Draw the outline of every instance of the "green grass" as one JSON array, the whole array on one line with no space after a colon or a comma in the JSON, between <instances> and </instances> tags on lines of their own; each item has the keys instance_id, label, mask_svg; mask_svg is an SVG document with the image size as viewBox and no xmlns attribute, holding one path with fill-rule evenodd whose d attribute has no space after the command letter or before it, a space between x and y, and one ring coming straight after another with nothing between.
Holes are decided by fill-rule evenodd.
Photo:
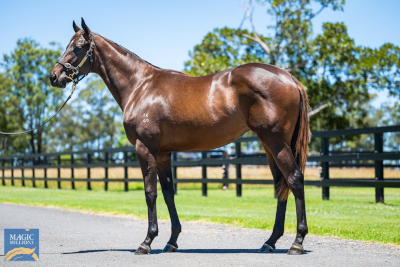
<instances>
[{"instance_id":1,"label":"green grass","mask_svg":"<svg viewBox=\"0 0 400 267\"><path fill-rule=\"evenodd\" d=\"M370 188L349 188L331 187L331 200L327 201L321 200L321 189L314 187L306 187L306 203L309 234L394 244L400 245L400 189L385 189L385 204L374 204L374 198L375 190ZM243 197L239 198L235 196L235 190L208 190L208 197L201 197L201 190L179 190L175 200L181 221L205 221L251 228L272 229L275 217L276 204L271 187L256 188L243 187ZM101 213L132 215L142 219L147 219L147 210L143 190L137 190L126 192L115 191L111 192L78 190L65 190L0 186L0 202L14 203L41 206L54 206L63 208ZM286 221L286 232L295 232L296 228L295 208L292 194L289 199ZM169 220L168 212L162 196L159 190L157 205L159 219Z\"/></svg>"}]
</instances>

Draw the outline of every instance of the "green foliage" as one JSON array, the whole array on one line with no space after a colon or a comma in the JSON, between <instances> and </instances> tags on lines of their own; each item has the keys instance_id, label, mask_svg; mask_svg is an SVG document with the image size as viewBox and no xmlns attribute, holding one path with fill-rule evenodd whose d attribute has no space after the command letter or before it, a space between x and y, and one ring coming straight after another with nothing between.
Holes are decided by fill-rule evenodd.
<instances>
[{"instance_id":1,"label":"green foliage","mask_svg":"<svg viewBox=\"0 0 400 267\"><path fill-rule=\"evenodd\" d=\"M18 128L19 115L18 110L14 108L17 104L18 98L8 89L13 87L13 81L8 75L4 73L0 73L0 91L2 96L0 99L0 112L3 116L0 116L0 127L3 132L11 132ZM11 136L0 136L0 152L3 153L10 150L14 150L14 148L23 148L26 144L27 138L22 139L18 139L17 136Z\"/></svg>"},{"instance_id":2,"label":"green foliage","mask_svg":"<svg viewBox=\"0 0 400 267\"><path fill-rule=\"evenodd\" d=\"M236 30L225 27L221 29L215 29L204 37L200 45L195 45L193 52L189 51L190 60L184 63L185 65L185 72L191 75L196 76L207 75L243 64L250 62L265 62L267 58L265 53L259 45L239 35ZM243 30L244 33L248 34L248 30ZM266 41L268 39L264 38L262 39Z\"/></svg>"},{"instance_id":3,"label":"green foliage","mask_svg":"<svg viewBox=\"0 0 400 267\"><path fill-rule=\"evenodd\" d=\"M62 89L51 87L49 83L49 74L61 52L59 48L51 49L43 48L35 41L28 38L17 40L17 46L12 53L4 56L1 65L4 71L0 76L0 90L2 97L0 101L1 108L6 118L1 118L0 124L2 131L22 131L37 127L53 113L54 113L63 95ZM54 121L49 123L44 127L34 132L21 136L1 136L1 153L25 152L36 153L44 152L44 147L48 140L44 134L50 128L54 126Z\"/></svg>"},{"instance_id":4,"label":"green foliage","mask_svg":"<svg viewBox=\"0 0 400 267\"><path fill-rule=\"evenodd\" d=\"M352 127L354 128L363 126L363 119L367 114L368 111L362 108L364 104L369 102L370 98L368 84L368 79L370 75L371 69L364 65L362 61L363 48L356 46L353 39L348 36L346 26L342 23L325 23L323 26L323 33L319 35L313 40L312 44L315 50L309 57L311 64L298 70L298 74L301 78L307 88L310 99L310 105L313 107L318 107L319 103L329 101L329 107L312 118L311 123L312 130L333 129L338 129Z\"/></svg>"},{"instance_id":5,"label":"green foliage","mask_svg":"<svg viewBox=\"0 0 400 267\"><path fill-rule=\"evenodd\" d=\"M307 5L314 4L319 4L323 7L330 7L334 10L343 10L343 7L345 3L345 0L300 0L302 1L294 0L260 0L257 2L264 3L268 3L274 8L291 8L293 7L299 9L304 9Z\"/></svg>"}]
</instances>

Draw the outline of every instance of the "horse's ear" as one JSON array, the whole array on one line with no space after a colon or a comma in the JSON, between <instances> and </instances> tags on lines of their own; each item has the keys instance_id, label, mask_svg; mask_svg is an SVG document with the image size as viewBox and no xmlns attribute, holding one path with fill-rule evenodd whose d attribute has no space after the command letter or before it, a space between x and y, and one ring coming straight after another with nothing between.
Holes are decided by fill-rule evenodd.
<instances>
[{"instance_id":1,"label":"horse's ear","mask_svg":"<svg viewBox=\"0 0 400 267\"><path fill-rule=\"evenodd\" d=\"M90 30L87 26L83 18L81 18L81 25L83 29L85 32L85 33L88 37L91 36L92 32Z\"/></svg>"},{"instance_id":2,"label":"horse's ear","mask_svg":"<svg viewBox=\"0 0 400 267\"><path fill-rule=\"evenodd\" d=\"M74 20L73 23L73 28L75 32L77 32L81 30L76 24Z\"/></svg>"}]
</instances>

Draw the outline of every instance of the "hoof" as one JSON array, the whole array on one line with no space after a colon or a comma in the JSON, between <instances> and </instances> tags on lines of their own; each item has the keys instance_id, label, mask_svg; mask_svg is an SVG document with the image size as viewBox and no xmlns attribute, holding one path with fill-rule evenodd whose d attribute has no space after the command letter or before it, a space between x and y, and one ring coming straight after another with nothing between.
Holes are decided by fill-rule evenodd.
<instances>
[{"instance_id":1,"label":"hoof","mask_svg":"<svg viewBox=\"0 0 400 267\"><path fill-rule=\"evenodd\" d=\"M266 243L264 243L262 247L259 250L259 252L264 253L270 253L274 252L275 248L275 247L273 244L272 246Z\"/></svg>"},{"instance_id":2,"label":"hoof","mask_svg":"<svg viewBox=\"0 0 400 267\"><path fill-rule=\"evenodd\" d=\"M166 253L171 252L175 252L177 249L178 247L177 243L176 246L169 244L168 243L162 251L163 253L168 252Z\"/></svg>"},{"instance_id":3,"label":"hoof","mask_svg":"<svg viewBox=\"0 0 400 267\"><path fill-rule=\"evenodd\" d=\"M302 245L297 244L293 243L287 254L290 255L301 255L304 251L304 249Z\"/></svg>"},{"instance_id":4,"label":"hoof","mask_svg":"<svg viewBox=\"0 0 400 267\"><path fill-rule=\"evenodd\" d=\"M143 244L141 244L137 250L136 249L135 255L142 255L149 254L151 250L151 247L147 245Z\"/></svg>"}]
</instances>

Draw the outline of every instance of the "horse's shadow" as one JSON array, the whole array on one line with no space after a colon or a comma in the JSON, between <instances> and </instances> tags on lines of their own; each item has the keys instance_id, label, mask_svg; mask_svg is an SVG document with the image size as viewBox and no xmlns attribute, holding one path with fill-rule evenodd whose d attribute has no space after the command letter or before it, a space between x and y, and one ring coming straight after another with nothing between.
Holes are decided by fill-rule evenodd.
<instances>
[{"instance_id":1,"label":"horse's shadow","mask_svg":"<svg viewBox=\"0 0 400 267\"><path fill-rule=\"evenodd\" d=\"M257 249L178 249L176 253L195 254L236 254L241 253L246 254L251 253L264 254L266 253L262 253ZM137 250L127 249L102 249L98 250L86 250L71 252L67 252L61 253L65 255L76 254L88 253L103 252L115 251L122 252L134 252ZM272 254L286 254L288 251L288 249L276 249ZM162 250L157 249L153 249L150 254L161 254ZM303 254L307 254L312 251L308 250L304 250Z\"/></svg>"}]
</instances>

